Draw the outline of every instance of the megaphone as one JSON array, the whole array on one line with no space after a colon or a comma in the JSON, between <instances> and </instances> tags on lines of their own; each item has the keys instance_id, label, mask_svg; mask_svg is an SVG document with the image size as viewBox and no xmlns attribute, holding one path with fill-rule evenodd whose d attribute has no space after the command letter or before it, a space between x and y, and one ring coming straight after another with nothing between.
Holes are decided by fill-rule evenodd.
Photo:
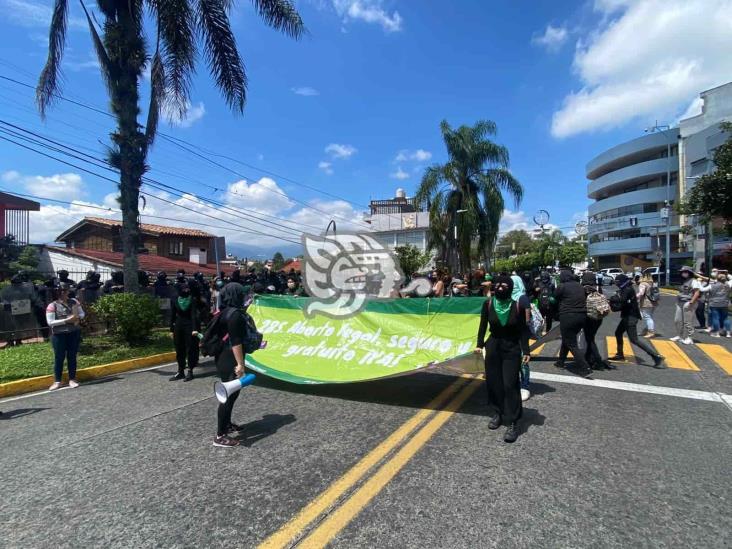
<instances>
[{"instance_id":1,"label":"megaphone","mask_svg":"<svg viewBox=\"0 0 732 549\"><path fill-rule=\"evenodd\" d=\"M222 382L218 381L214 384L215 396L220 403L226 403L229 397L246 386L252 384L256 377L254 374L249 373L242 377L228 382Z\"/></svg>"}]
</instances>

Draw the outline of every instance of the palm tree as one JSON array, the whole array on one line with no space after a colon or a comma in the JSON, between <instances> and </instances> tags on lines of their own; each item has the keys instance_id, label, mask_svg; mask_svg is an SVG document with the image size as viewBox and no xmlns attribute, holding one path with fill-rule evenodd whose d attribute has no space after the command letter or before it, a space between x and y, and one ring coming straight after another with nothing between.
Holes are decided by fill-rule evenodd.
<instances>
[{"instance_id":1,"label":"palm tree","mask_svg":"<svg viewBox=\"0 0 732 549\"><path fill-rule=\"evenodd\" d=\"M228 16L232 0L97 0L97 8L103 20L100 33L96 17L90 14L84 2L80 0L89 28L101 71L110 99L110 106L117 123L116 130L110 134L112 143L108 155L109 163L120 172L119 200L123 218L121 236L124 259L125 287L127 291L137 291L138 250L140 243L138 202L143 173L147 170L146 159L156 134L160 113L183 117L189 105L191 78L195 71L197 48L201 48L215 83L229 106L236 112L242 112L246 101L247 78ZM69 4L68 0L55 0L49 34L49 47L47 63L42 71L36 91L38 107L42 117L60 93L61 63L65 45ZM302 20L290 0L252 0L255 8L266 24L297 40L306 32ZM140 103L139 86L143 71L149 61L151 70L151 92L145 128L139 125ZM145 9L156 26L151 33L153 50L150 56L144 25Z\"/></svg>"},{"instance_id":2,"label":"palm tree","mask_svg":"<svg viewBox=\"0 0 732 549\"><path fill-rule=\"evenodd\" d=\"M488 137L496 134L495 122L485 120L470 126L463 125L454 130L446 121L441 121L440 128L449 158L448 163L427 168L416 194L416 200L421 204L428 204L430 219L429 248L437 251L441 259L464 272L471 268L471 242L477 238L477 249L485 261L497 238L500 219L504 208L503 191L508 192L517 208L523 196L523 187L509 172L509 156L507 148L492 141Z\"/></svg>"},{"instance_id":3,"label":"palm tree","mask_svg":"<svg viewBox=\"0 0 732 549\"><path fill-rule=\"evenodd\" d=\"M540 238L538 247L541 260L543 266L547 265L550 259L553 263L556 260L558 251L568 240L560 229L555 229L547 234L543 234Z\"/></svg>"}]
</instances>

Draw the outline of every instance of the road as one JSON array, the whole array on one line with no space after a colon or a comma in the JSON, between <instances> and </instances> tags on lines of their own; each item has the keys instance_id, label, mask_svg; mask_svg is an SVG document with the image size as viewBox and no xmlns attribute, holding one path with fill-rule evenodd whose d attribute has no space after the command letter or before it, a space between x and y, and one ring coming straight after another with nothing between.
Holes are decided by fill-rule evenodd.
<instances>
[{"instance_id":1,"label":"road","mask_svg":"<svg viewBox=\"0 0 732 549\"><path fill-rule=\"evenodd\" d=\"M300 387L261 378L239 398L233 419L248 426L238 449L220 449L210 445L215 428L214 368L206 363L193 383L169 382L173 365L112 377L77 388L0 400L1 546L6 547L340 547L476 548L481 547L732 547L730 456L732 452L732 362L723 360L732 350L732 339L715 339L699 333L697 341L718 346L714 349L664 347L678 352L670 361L675 367L659 372L637 349L642 364L631 361L610 372L599 372L588 383L553 365L559 342L547 343L532 363L534 396L525 405L523 433L515 445L504 444L501 431L488 430L482 380L440 371L343 387ZM670 335L673 298L664 296L657 314L660 334ZM612 316L601 328L601 351L617 320Z\"/></svg>"}]
</instances>

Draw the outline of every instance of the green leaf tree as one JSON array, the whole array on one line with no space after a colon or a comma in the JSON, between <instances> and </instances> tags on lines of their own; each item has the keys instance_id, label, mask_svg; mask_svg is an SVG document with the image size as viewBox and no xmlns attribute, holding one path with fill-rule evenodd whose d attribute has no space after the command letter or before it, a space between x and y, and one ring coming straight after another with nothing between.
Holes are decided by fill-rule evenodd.
<instances>
[{"instance_id":1,"label":"green leaf tree","mask_svg":"<svg viewBox=\"0 0 732 549\"><path fill-rule=\"evenodd\" d=\"M273 269L277 271L278 271L283 267L285 263L285 259L282 253L278 252L276 252L273 256Z\"/></svg>"},{"instance_id":2,"label":"green leaf tree","mask_svg":"<svg viewBox=\"0 0 732 549\"><path fill-rule=\"evenodd\" d=\"M570 242L561 246L557 251L557 258L562 266L570 266L584 262L587 258L587 250L585 245L580 242Z\"/></svg>"},{"instance_id":3,"label":"green leaf tree","mask_svg":"<svg viewBox=\"0 0 732 549\"><path fill-rule=\"evenodd\" d=\"M0 280L9 276L11 272L10 264L18 259L22 249L17 242L14 235L8 235L0 238Z\"/></svg>"},{"instance_id":4,"label":"green leaf tree","mask_svg":"<svg viewBox=\"0 0 732 549\"><path fill-rule=\"evenodd\" d=\"M496 256L499 258L507 258L513 255L520 255L535 251L538 247L537 242L531 238L530 234L526 231L521 229L516 229L508 232L499 239L496 248Z\"/></svg>"},{"instance_id":5,"label":"green leaf tree","mask_svg":"<svg viewBox=\"0 0 732 549\"><path fill-rule=\"evenodd\" d=\"M9 267L11 272L16 273L24 270L32 281L41 277L38 271L38 267L40 262L40 255L37 249L33 246L24 246L20 252L16 260L10 263Z\"/></svg>"},{"instance_id":6,"label":"green leaf tree","mask_svg":"<svg viewBox=\"0 0 732 549\"><path fill-rule=\"evenodd\" d=\"M539 238L538 249L542 264L545 265L552 263L559 258L558 254L560 249L566 244L567 240L560 229L554 229L553 231L544 234Z\"/></svg>"},{"instance_id":7,"label":"green leaf tree","mask_svg":"<svg viewBox=\"0 0 732 549\"><path fill-rule=\"evenodd\" d=\"M479 249L486 259L496 241L500 219L505 205L502 192L506 192L518 207L523 196L523 188L509 171L509 153L505 146L494 143L489 137L496 134L495 122L484 120L470 126L464 125L454 129L446 121L442 121L440 128L448 155L447 163L434 165L427 168L416 194L417 203L429 205L430 222L429 249L438 251L439 259L464 272L468 271L473 260L471 256L471 241L477 240Z\"/></svg>"},{"instance_id":8,"label":"green leaf tree","mask_svg":"<svg viewBox=\"0 0 732 549\"><path fill-rule=\"evenodd\" d=\"M415 246L408 244L395 247L394 251L398 258L400 267L404 275L408 277L426 267L432 258L431 252L427 251L422 252Z\"/></svg>"},{"instance_id":9,"label":"green leaf tree","mask_svg":"<svg viewBox=\"0 0 732 549\"><path fill-rule=\"evenodd\" d=\"M246 102L247 79L244 67L229 20L232 0L96 0L101 26L81 1L110 101L110 107L118 126L110 135L112 143L109 152L109 163L119 171L119 201L122 212L121 240L124 257L125 289L132 292L138 289L138 250L141 244L138 206L142 176L148 168L146 160L155 137L161 112L183 118L190 103L191 80L194 75L198 49L202 51L215 84L232 110L242 112ZM49 34L48 57L36 90L38 108L43 118L61 90L61 64L66 40L69 0L55 0ZM256 11L266 24L296 39L306 32L302 21L291 0L252 0ZM150 100L145 128L139 125L140 103L139 87L144 68L150 62ZM144 24L147 14L155 27L147 33Z\"/></svg>"}]
</instances>

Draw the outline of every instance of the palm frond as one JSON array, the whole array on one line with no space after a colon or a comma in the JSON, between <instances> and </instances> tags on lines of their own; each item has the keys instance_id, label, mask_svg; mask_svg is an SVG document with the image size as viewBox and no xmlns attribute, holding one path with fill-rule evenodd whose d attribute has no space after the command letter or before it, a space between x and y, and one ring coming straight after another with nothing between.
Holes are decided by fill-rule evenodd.
<instances>
[{"instance_id":1,"label":"palm frond","mask_svg":"<svg viewBox=\"0 0 732 549\"><path fill-rule=\"evenodd\" d=\"M419 204L424 204L433 199L435 194L438 190L440 185L443 181L444 170L442 166L436 165L427 168L415 195L415 201Z\"/></svg>"},{"instance_id":2,"label":"palm frond","mask_svg":"<svg viewBox=\"0 0 732 549\"><path fill-rule=\"evenodd\" d=\"M523 198L523 187L508 169L501 168L487 169L482 176L483 181L491 184L502 190L507 192L513 198L515 207L519 206Z\"/></svg>"},{"instance_id":3,"label":"palm frond","mask_svg":"<svg viewBox=\"0 0 732 549\"><path fill-rule=\"evenodd\" d=\"M162 58L157 48L151 62L151 84L150 101L145 132L146 136L146 147L149 148L154 141L157 130L161 108L166 96L166 77L165 70Z\"/></svg>"},{"instance_id":4,"label":"palm frond","mask_svg":"<svg viewBox=\"0 0 732 549\"><path fill-rule=\"evenodd\" d=\"M92 37L92 41L100 64L100 69L106 86L111 96L114 94L113 83L116 77L116 70L113 64L110 60L104 45L97 31L94 23L83 1L84 0L80 0L84 12L87 20Z\"/></svg>"},{"instance_id":5,"label":"palm frond","mask_svg":"<svg viewBox=\"0 0 732 549\"><path fill-rule=\"evenodd\" d=\"M243 63L239 55L227 12L227 3L223 0L199 0L197 12L199 30L202 32L205 44L204 51L209 67L219 89L230 107L242 112L246 101L247 80Z\"/></svg>"},{"instance_id":6,"label":"palm frond","mask_svg":"<svg viewBox=\"0 0 732 549\"><path fill-rule=\"evenodd\" d=\"M308 32L306 29L300 15L290 0L252 0L255 7L259 15L265 22L269 26L286 34L294 39L298 39Z\"/></svg>"},{"instance_id":7,"label":"palm frond","mask_svg":"<svg viewBox=\"0 0 732 549\"><path fill-rule=\"evenodd\" d=\"M54 8L49 33L49 49L47 61L41 73L36 91L36 100L42 118L44 118L47 109L53 102L60 87L61 71L60 67L65 45L65 38L67 29L68 11L68 0L55 0Z\"/></svg>"}]
</instances>

